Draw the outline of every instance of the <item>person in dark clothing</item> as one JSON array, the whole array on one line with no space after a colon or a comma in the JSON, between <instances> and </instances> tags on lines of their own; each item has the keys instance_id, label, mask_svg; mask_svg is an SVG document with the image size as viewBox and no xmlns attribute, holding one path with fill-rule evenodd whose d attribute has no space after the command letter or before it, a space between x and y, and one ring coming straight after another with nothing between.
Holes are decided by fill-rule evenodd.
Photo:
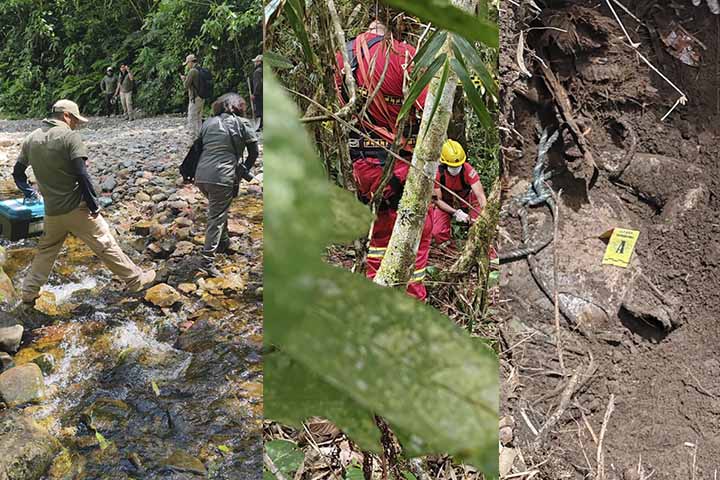
<instances>
[{"instance_id":1,"label":"person in dark clothing","mask_svg":"<svg viewBox=\"0 0 720 480\"><path fill-rule=\"evenodd\" d=\"M250 172L259 155L257 140L254 129L250 121L243 117L246 109L245 101L237 93L228 93L218 98L212 105L214 115L205 121L201 127L200 136L202 151L195 175L195 183L208 201L208 220L203 251L203 269L210 275L216 277L223 275L215 266L214 259L216 253L223 253L231 245L227 225L229 210L233 199L238 193L240 179L249 181L254 178ZM243 162L243 153L247 148L248 156Z\"/></svg>"},{"instance_id":2,"label":"person in dark clothing","mask_svg":"<svg viewBox=\"0 0 720 480\"><path fill-rule=\"evenodd\" d=\"M115 94L118 84L118 78L114 73L112 67L108 67L104 76L100 84L101 90L104 96L104 111L106 116L108 117L112 114L117 115L119 114L118 105Z\"/></svg>"},{"instance_id":3,"label":"person in dark clothing","mask_svg":"<svg viewBox=\"0 0 720 480\"><path fill-rule=\"evenodd\" d=\"M259 55L253 59L255 66L253 73L252 84L251 100L253 103L256 121L259 121L257 129L262 131L263 125L263 81L262 64L263 56Z\"/></svg>"}]
</instances>

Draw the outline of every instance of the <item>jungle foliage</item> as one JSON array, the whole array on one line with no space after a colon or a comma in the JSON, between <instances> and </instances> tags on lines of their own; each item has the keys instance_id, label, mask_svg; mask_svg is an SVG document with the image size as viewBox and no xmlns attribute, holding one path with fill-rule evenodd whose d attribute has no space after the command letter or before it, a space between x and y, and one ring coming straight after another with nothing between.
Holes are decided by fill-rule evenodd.
<instances>
[{"instance_id":1,"label":"jungle foliage","mask_svg":"<svg viewBox=\"0 0 720 480\"><path fill-rule=\"evenodd\" d=\"M187 96L179 77L185 56L190 53L198 55L202 64L213 71L216 95L229 90L247 94L247 80L253 69L251 59L262 51L261 2L253 0L3 0L0 4L0 115L8 117L43 116L57 98L69 98L79 103L83 111L93 114L101 110L102 100L99 84L107 67L112 65L118 72L120 63L129 63L137 84L135 107L151 114L183 111Z\"/></svg>"}]
</instances>

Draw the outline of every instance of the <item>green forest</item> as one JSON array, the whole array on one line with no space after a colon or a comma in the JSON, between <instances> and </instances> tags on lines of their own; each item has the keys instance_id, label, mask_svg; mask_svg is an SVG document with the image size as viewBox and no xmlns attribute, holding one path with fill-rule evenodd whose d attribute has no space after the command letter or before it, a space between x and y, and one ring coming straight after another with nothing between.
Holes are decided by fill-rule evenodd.
<instances>
[{"instance_id":1,"label":"green forest","mask_svg":"<svg viewBox=\"0 0 720 480\"><path fill-rule=\"evenodd\" d=\"M101 110L102 102L99 84L107 67L112 65L117 73L120 63L129 63L137 83L135 106L148 114L180 112L184 109L186 98L179 76L183 71L182 63L189 52L198 55L202 64L213 73L216 94L233 90L247 95L247 79L252 71L252 58L262 51L261 3L253 0L3 0L0 4L0 117L19 118L43 116L56 99L65 98L75 100L87 114L96 114Z\"/></svg>"}]
</instances>

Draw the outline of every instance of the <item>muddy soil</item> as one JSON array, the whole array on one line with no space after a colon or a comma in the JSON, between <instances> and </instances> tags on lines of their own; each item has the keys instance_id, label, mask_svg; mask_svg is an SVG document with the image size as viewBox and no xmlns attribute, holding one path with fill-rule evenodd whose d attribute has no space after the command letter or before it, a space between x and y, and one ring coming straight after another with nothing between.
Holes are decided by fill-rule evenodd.
<instances>
[{"instance_id":1,"label":"muddy soil","mask_svg":"<svg viewBox=\"0 0 720 480\"><path fill-rule=\"evenodd\" d=\"M548 155L549 184L555 192L562 191L557 239L531 258L505 263L502 268L503 317L502 414L513 418L514 438L504 437L505 474L538 470L536 478L681 479L713 479L720 468L720 388L719 301L720 224L717 220L720 141L720 20L690 2L623 2L642 24L613 4L639 51L689 98L663 120L680 95L633 51L605 1L548 1L543 11L507 2L501 16L505 206L527 190L537 158L538 131L562 128L560 138ZM601 264L607 243L597 237L616 226L640 231L639 240L628 268ZM530 243L553 236L553 220L546 205L528 209ZM520 245L522 234L519 220L507 214L501 224L501 252ZM560 333L556 329L552 298L555 272L558 279ZM546 432L542 428L557 411L563 414ZM522 32L525 50L517 55ZM684 43L678 47L670 41L677 36ZM557 81L549 80L543 61ZM569 99L562 111L563 90ZM553 266L553 254L557 253L557 273ZM523 63L532 77L522 73Z\"/></svg>"},{"instance_id":2,"label":"muddy soil","mask_svg":"<svg viewBox=\"0 0 720 480\"><path fill-rule=\"evenodd\" d=\"M209 278L197 268L204 232L207 202L193 185L183 185L177 168L187 149L187 132L182 117L170 116L127 122L117 119L94 118L80 132L90 151L89 170L106 206L103 213L125 252L139 265L157 270L162 281L176 290L154 303L148 297L124 295L121 286L84 245L70 236L38 303L30 311L11 301L0 304L0 320L24 323L25 333L20 350L14 356L15 365L24 365L43 353L52 356L56 365L45 376L45 398L35 405L23 405L10 412L0 407L0 418L17 413L38 423L59 441L62 448L44 479L127 479L260 478L262 402L262 160L254 170L261 182L242 183L240 195L232 205L229 226L234 249L217 260L223 278ZM9 177L23 137L39 125L39 120L0 121L0 198L16 198L19 194ZM0 241L6 252L5 271L18 289L33 257L36 238L12 243Z\"/></svg>"}]
</instances>

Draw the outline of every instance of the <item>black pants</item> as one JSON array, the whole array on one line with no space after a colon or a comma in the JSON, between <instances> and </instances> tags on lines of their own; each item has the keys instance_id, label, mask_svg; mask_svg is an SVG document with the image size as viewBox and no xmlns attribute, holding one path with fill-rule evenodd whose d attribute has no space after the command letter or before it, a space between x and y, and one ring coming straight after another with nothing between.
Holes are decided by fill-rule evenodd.
<instances>
[{"instance_id":1,"label":"black pants","mask_svg":"<svg viewBox=\"0 0 720 480\"><path fill-rule=\"evenodd\" d=\"M108 118L112 114L117 115L119 114L118 107L118 101L112 102L114 94L105 94L105 99L104 106L105 114Z\"/></svg>"},{"instance_id":2,"label":"black pants","mask_svg":"<svg viewBox=\"0 0 720 480\"><path fill-rule=\"evenodd\" d=\"M260 118L259 130L262 130L263 126L263 99L262 95L256 95L253 100L254 108L255 118Z\"/></svg>"}]
</instances>

